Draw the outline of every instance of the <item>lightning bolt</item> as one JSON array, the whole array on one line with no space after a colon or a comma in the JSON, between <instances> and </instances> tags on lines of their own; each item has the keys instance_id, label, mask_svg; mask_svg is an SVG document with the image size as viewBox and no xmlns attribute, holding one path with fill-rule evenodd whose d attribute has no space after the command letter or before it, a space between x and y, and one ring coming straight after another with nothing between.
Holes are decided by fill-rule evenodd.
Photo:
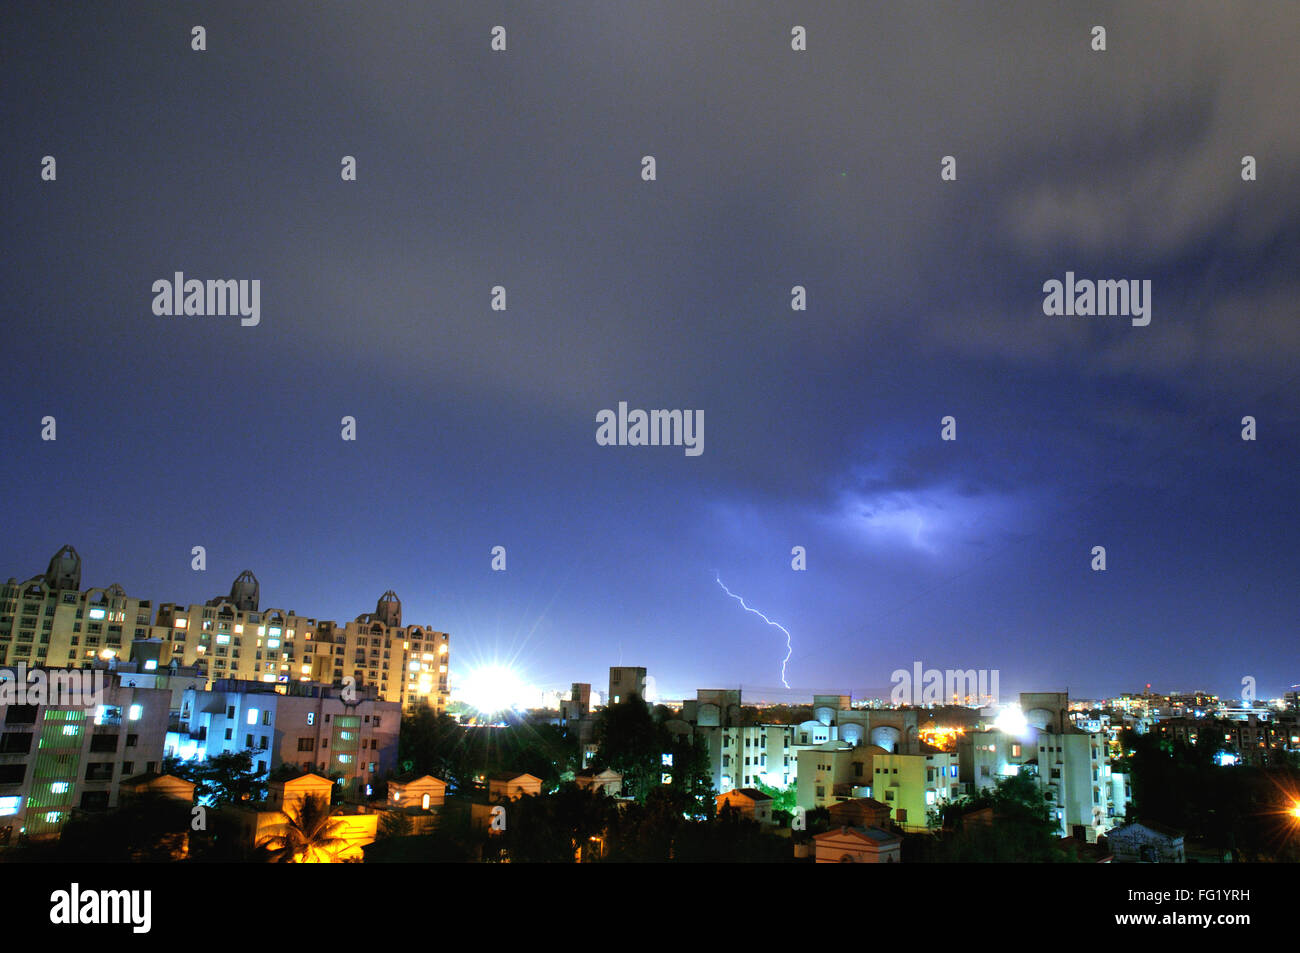
<instances>
[{"instance_id":1,"label":"lightning bolt","mask_svg":"<svg viewBox=\"0 0 1300 953\"><path fill-rule=\"evenodd\" d=\"M728 596L737 600L746 611L756 614L766 623L779 629L785 634L787 642L787 656L782 660L781 673L781 678L784 688L791 688L786 680L786 666L792 654L792 636L786 628L778 623L773 621L757 610L750 607L746 604L742 597L732 592L721 582L720 574L715 573L715 578L718 584Z\"/></svg>"}]
</instances>

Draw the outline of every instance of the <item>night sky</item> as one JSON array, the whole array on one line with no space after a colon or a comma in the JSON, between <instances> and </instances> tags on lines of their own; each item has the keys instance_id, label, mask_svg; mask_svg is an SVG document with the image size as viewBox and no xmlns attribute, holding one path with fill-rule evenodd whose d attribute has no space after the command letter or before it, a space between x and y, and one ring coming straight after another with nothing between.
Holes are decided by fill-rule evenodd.
<instances>
[{"instance_id":1,"label":"night sky","mask_svg":"<svg viewBox=\"0 0 1300 953\"><path fill-rule=\"evenodd\" d=\"M1245 675L1269 698L1300 680L1296 662L1300 438L1300 122L1300 20L1294 3L646 3L322 3L12 4L0 32L0 202L4 225L0 577L36 575L64 542L84 556L83 587L120 583L134 596L189 604L224 592L246 567L261 580L262 605L347 621L395 588L407 620L452 632L453 682L478 660L509 659L536 685L605 684L609 664L645 665L666 698L741 684L748 699L806 699L813 690L887 696L895 668L999 669L1002 691L1066 689L1083 698L1152 686L1238 695ZM704 448L597 446L595 414L622 400L633 408L704 409ZM154 316L152 283L177 271L198 279L260 279L262 318ZM1152 281L1152 321L1043 314L1044 281L1079 276ZM723 594L714 575L793 634L787 693L780 685L786 638ZM488 49L494 24L507 27L508 52ZM192 25L207 27L207 52L190 50ZM808 52L790 50L793 25L807 27ZM189 569L194 545L207 547L207 573ZM791 311L791 286L807 287L807 311ZM1257 157L1258 181L1242 181L1241 156ZM1092 25L1107 27L1107 51L1091 51ZM942 156L957 158L957 181L940 181ZM490 309L492 286L506 286L508 311ZM641 156L656 157L657 181L641 181ZM357 157L357 181L340 179L342 156ZM42 156L57 158L57 181L41 181ZM1241 440L1242 416L1257 418L1258 440ZM956 417L957 441L939 439L943 416ZM344 415L357 418L357 441L339 438ZM43 416L57 418L57 441L41 441ZM490 570L495 545L507 547L507 571ZM1095 545L1106 546L1107 571L1089 569ZM791 547L806 547L807 571L791 569Z\"/></svg>"}]
</instances>

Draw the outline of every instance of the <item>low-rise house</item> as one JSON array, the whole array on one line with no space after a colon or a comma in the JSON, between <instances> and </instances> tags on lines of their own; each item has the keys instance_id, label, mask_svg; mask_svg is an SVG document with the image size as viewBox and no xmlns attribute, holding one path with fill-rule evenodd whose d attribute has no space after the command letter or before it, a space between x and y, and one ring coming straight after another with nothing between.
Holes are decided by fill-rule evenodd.
<instances>
[{"instance_id":1,"label":"low-rise house","mask_svg":"<svg viewBox=\"0 0 1300 953\"><path fill-rule=\"evenodd\" d=\"M124 780L119 786L118 797L118 807L126 808L138 804L143 811L151 813L156 812L159 801L174 801L181 805L193 805L196 784L173 775L147 772ZM132 860L140 860L147 852L156 855L159 848L165 850L173 861L185 860L189 853L189 828L160 834L156 844L140 846L131 850Z\"/></svg>"},{"instance_id":2,"label":"low-rise house","mask_svg":"<svg viewBox=\"0 0 1300 953\"><path fill-rule=\"evenodd\" d=\"M813 837L815 845L815 858L817 863L896 863L900 861L902 840L900 836L875 827L838 827Z\"/></svg>"},{"instance_id":3,"label":"low-rise house","mask_svg":"<svg viewBox=\"0 0 1300 953\"><path fill-rule=\"evenodd\" d=\"M530 774L515 772L502 772L488 777L488 791L486 801L477 799L470 803L472 829L499 833L505 829L508 811L508 802L531 796L541 796L542 779Z\"/></svg>"},{"instance_id":4,"label":"low-rise house","mask_svg":"<svg viewBox=\"0 0 1300 953\"><path fill-rule=\"evenodd\" d=\"M419 775L412 772L388 780L388 810L410 813L429 811L444 806L448 783L431 775Z\"/></svg>"},{"instance_id":5,"label":"low-rise house","mask_svg":"<svg viewBox=\"0 0 1300 953\"><path fill-rule=\"evenodd\" d=\"M134 798L163 797L193 804L196 784L173 775L154 772L147 772L123 780L119 786L119 804L124 804Z\"/></svg>"},{"instance_id":6,"label":"low-rise house","mask_svg":"<svg viewBox=\"0 0 1300 953\"><path fill-rule=\"evenodd\" d=\"M251 849L262 846L284 832L292 817L297 817L308 797L329 804L334 785L327 779L314 774L305 774L296 778L269 782L267 802L256 806L236 806L229 809L245 845ZM363 806L334 808L330 821L330 835L340 842L328 850L315 850L299 860L308 863L359 862L364 859L364 847L374 842L377 832L379 815Z\"/></svg>"},{"instance_id":7,"label":"low-rise house","mask_svg":"<svg viewBox=\"0 0 1300 953\"><path fill-rule=\"evenodd\" d=\"M870 827L887 829L891 812L889 805L869 797L863 797L835 803L828 808L832 827Z\"/></svg>"},{"instance_id":8,"label":"low-rise house","mask_svg":"<svg viewBox=\"0 0 1300 953\"><path fill-rule=\"evenodd\" d=\"M774 823L773 812L773 798L754 788L737 788L716 797L717 809L720 814L725 807L729 807L743 816L751 818L766 826Z\"/></svg>"},{"instance_id":9,"label":"low-rise house","mask_svg":"<svg viewBox=\"0 0 1300 953\"><path fill-rule=\"evenodd\" d=\"M491 776L488 780L488 795L490 801L513 800L526 796L540 796L542 780L530 774L515 772L503 772Z\"/></svg>"},{"instance_id":10,"label":"low-rise house","mask_svg":"<svg viewBox=\"0 0 1300 953\"><path fill-rule=\"evenodd\" d=\"M1186 863L1183 833L1153 822L1131 823L1123 827L1112 829L1107 836L1115 863Z\"/></svg>"},{"instance_id":11,"label":"low-rise house","mask_svg":"<svg viewBox=\"0 0 1300 953\"><path fill-rule=\"evenodd\" d=\"M579 787L592 790L602 790L610 797L620 797L622 792L622 775L609 767L599 772L589 771L581 772L575 776L575 782Z\"/></svg>"}]
</instances>

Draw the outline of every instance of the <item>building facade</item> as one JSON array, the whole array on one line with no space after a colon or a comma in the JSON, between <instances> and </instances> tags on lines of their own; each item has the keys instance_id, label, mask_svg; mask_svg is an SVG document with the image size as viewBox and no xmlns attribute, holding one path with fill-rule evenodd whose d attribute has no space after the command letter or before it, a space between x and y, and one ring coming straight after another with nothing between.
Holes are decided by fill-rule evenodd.
<instances>
[{"instance_id":1,"label":"building facade","mask_svg":"<svg viewBox=\"0 0 1300 953\"><path fill-rule=\"evenodd\" d=\"M252 750L255 770L275 771L283 765L337 779L353 799L366 795L368 787L396 767L401 705L378 698L374 688L345 698L343 689L317 684L269 684L255 681L219 680L208 690L184 689L180 699L180 708L166 737L166 754L186 760Z\"/></svg>"},{"instance_id":2,"label":"building facade","mask_svg":"<svg viewBox=\"0 0 1300 953\"><path fill-rule=\"evenodd\" d=\"M103 680L97 703L87 707L81 699L71 704L55 697L39 704L0 705L0 831L8 828L5 839L24 834L36 838L57 834L74 809L99 810L118 806L120 783L142 773L156 772L161 765L168 726L171 693L167 690L126 684L116 673L95 672Z\"/></svg>"},{"instance_id":3,"label":"building facade","mask_svg":"<svg viewBox=\"0 0 1300 953\"><path fill-rule=\"evenodd\" d=\"M426 706L445 712L448 703L449 634L429 627L403 624L401 602L390 589L379 598L375 610L343 624L260 605L260 585L250 570L236 577L229 592L200 604L159 603L127 595L120 585L81 590L82 560L71 546L65 546L52 557L45 573L21 583L12 578L0 588L0 664L60 667L83 667L108 660L133 660L133 646L154 645L140 671L176 665L199 672L211 682L222 678L277 683L316 681L333 685L374 686L383 700L398 702L407 713Z\"/></svg>"}]
</instances>

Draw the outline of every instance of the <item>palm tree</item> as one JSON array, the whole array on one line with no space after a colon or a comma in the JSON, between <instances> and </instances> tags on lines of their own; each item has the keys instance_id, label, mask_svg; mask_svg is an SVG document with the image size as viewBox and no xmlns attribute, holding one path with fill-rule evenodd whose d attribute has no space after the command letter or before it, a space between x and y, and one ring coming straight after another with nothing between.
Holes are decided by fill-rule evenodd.
<instances>
[{"instance_id":1,"label":"palm tree","mask_svg":"<svg viewBox=\"0 0 1300 953\"><path fill-rule=\"evenodd\" d=\"M335 835L341 824L333 819L334 811L325 799L309 796L303 799L295 809L283 809L279 812L286 820L272 833L257 845L268 852L268 861L276 863L326 862L337 861L337 852L347 841Z\"/></svg>"}]
</instances>

